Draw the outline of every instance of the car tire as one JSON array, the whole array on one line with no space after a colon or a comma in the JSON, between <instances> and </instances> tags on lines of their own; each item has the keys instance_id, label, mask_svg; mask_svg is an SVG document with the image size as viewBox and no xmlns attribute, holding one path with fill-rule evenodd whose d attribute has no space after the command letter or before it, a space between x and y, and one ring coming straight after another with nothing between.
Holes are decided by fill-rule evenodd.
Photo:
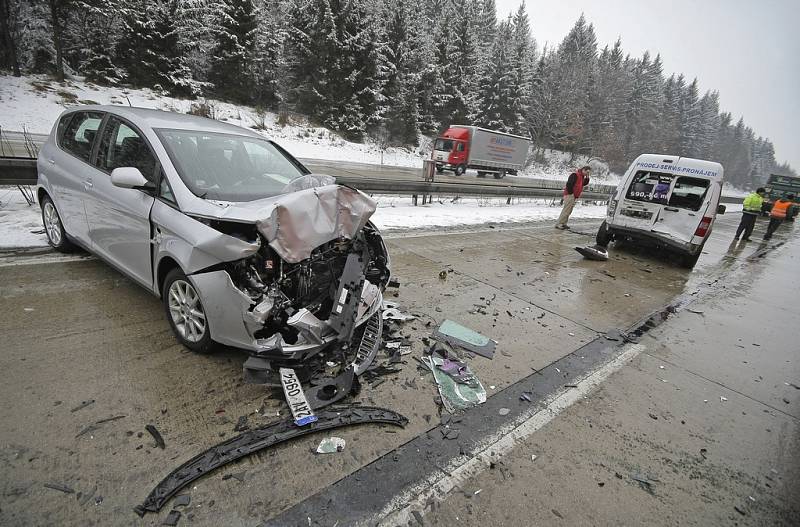
<instances>
[{"instance_id":1,"label":"car tire","mask_svg":"<svg viewBox=\"0 0 800 527\"><path fill-rule=\"evenodd\" d=\"M609 228L606 221L603 221L597 232L596 237L596 244L605 247L613 240L613 233Z\"/></svg>"},{"instance_id":2,"label":"car tire","mask_svg":"<svg viewBox=\"0 0 800 527\"><path fill-rule=\"evenodd\" d=\"M69 239L57 210L53 201L46 193L41 201L42 220L48 242L57 251L66 253L75 250L75 245Z\"/></svg>"},{"instance_id":3,"label":"car tire","mask_svg":"<svg viewBox=\"0 0 800 527\"><path fill-rule=\"evenodd\" d=\"M455 168L454 173L457 176L462 176L466 171L466 165L460 164L462 165L459 165Z\"/></svg>"},{"instance_id":4,"label":"car tire","mask_svg":"<svg viewBox=\"0 0 800 527\"><path fill-rule=\"evenodd\" d=\"M170 271L165 278L162 290L162 301L167 319L177 339L183 346L196 353L205 354L214 351L214 344L201 299L194 286L180 269L176 268Z\"/></svg>"}]
</instances>

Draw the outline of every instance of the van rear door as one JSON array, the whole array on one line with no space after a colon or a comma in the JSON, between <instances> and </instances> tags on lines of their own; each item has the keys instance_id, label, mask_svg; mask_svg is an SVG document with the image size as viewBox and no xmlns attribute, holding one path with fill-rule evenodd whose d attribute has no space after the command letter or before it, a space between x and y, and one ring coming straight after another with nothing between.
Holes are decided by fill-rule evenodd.
<instances>
[{"instance_id":1,"label":"van rear door","mask_svg":"<svg viewBox=\"0 0 800 527\"><path fill-rule=\"evenodd\" d=\"M709 219L706 231L710 229L714 214L707 214L713 194L711 190L712 180L705 178L682 176L676 177L666 204L662 207L662 212L652 229L655 232L665 234L678 241L685 243L691 243L697 229L704 217Z\"/></svg>"},{"instance_id":2,"label":"van rear door","mask_svg":"<svg viewBox=\"0 0 800 527\"><path fill-rule=\"evenodd\" d=\"M641 170L634 173L628 186L616 211L613 224L622 227L645 231L650 231L659 219L662 206L667 203L673 175L652 172L645 170Z\"/></svg>"}]
</instances>

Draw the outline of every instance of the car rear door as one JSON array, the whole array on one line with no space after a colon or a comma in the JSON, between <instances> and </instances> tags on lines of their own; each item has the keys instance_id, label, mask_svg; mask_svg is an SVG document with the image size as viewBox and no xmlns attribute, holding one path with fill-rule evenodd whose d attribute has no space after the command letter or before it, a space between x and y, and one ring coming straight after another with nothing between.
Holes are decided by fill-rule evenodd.
<instances>
[{"instance_id":1,"label":"car rear door","mask_svg":"<svg viewBox=\"0 0 800 527\"><path fill-rule=\"evenodd\" d=\"M56 141L58 146L48 143L40 154L44 161L39 164L46 176L52 196L66 231L71 237L89 248L91 245L84 201L87 187L98 172L90 162L104 114L100 112L91 112L87 111L70 114L63 117L57 132Z\"/></svg>"},{"instance_id":2,"label":"car rear door","mask_svg":"<svg viewBox=\"0 0 800 527\"><path fill-rule=\"evenodd\" d=\"M614 215L613 225L647 232L651 231L661 215L661 209L668 201L669 192L674 175L641 170L635 173L631 179L628 187L625 191Z\"/></svg>"},{"instance_id":3,"label":"car rear door","mask_svg":"<svg viewBox=\"0 0 800 527\"><path fill-rule=\"evenodd\" d=\"M691 243L697 230L704 218L707 224L706 231L710 230L714 215L707 214L710 204L712 193L710 188L711 179L685 176L679 176L675 180L671 190L667 204L663 206L662 212L652 231L667 235L674 239L683 243Z\"/></svg>"},{"instance_id":4,"label":"car rear door","mask_svg":"<svg viewBox=\"0 0 800 527\"><path fill-rule=\"evenodd\" d=\"M120 188L113 185L110 176L113 169L121 167L136 167L155 187L157 164L155 155L141 132L132 124L114 115L109 115L103 129L98 149L96 162L100 175L92 179L92 185L87 189L86 208L92 244L96 252L148 288L152 288L153 278L150 244L151 236L150 211L154 201L153 195L141 190Z\"/></svg>"}]
</instances>

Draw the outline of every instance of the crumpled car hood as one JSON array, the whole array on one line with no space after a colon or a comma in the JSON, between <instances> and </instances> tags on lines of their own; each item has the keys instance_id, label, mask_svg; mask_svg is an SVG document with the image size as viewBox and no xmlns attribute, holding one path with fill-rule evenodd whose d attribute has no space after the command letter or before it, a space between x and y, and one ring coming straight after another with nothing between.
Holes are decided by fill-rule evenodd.
<instances>
[{"instance_id":1,"label":"crumpled car hood","mask_svg":"<svg viewBox=\"0 0 800 527\"><path fill-rule=\"evenodd\" d=\"M287 262L296 263L308 258L313 250L323 244L339 238L350 239L364 227L376 209L376 202L360 191L340 185L333 184L309 188L249 202L227 203L204 201L184 213L216 219L254 224L275 251Z\"/></svg>"}]
</instances>

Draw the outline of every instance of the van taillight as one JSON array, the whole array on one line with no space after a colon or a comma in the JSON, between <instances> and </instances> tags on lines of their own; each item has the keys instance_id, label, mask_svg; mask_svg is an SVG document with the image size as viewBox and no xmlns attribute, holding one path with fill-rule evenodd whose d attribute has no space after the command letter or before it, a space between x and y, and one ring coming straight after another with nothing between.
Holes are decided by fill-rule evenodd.
<instances>
[{"instance_id":1,"label":"van taillight","mask_svg":"<svg viewBox=\"0 0 800 527\"><path fill-rule=\"evenodd\" d=\"M698 227L695 232L695 236L705 237L707 234L712 222L712 217L703 217Z\"/></svg>"}]
</instances>

